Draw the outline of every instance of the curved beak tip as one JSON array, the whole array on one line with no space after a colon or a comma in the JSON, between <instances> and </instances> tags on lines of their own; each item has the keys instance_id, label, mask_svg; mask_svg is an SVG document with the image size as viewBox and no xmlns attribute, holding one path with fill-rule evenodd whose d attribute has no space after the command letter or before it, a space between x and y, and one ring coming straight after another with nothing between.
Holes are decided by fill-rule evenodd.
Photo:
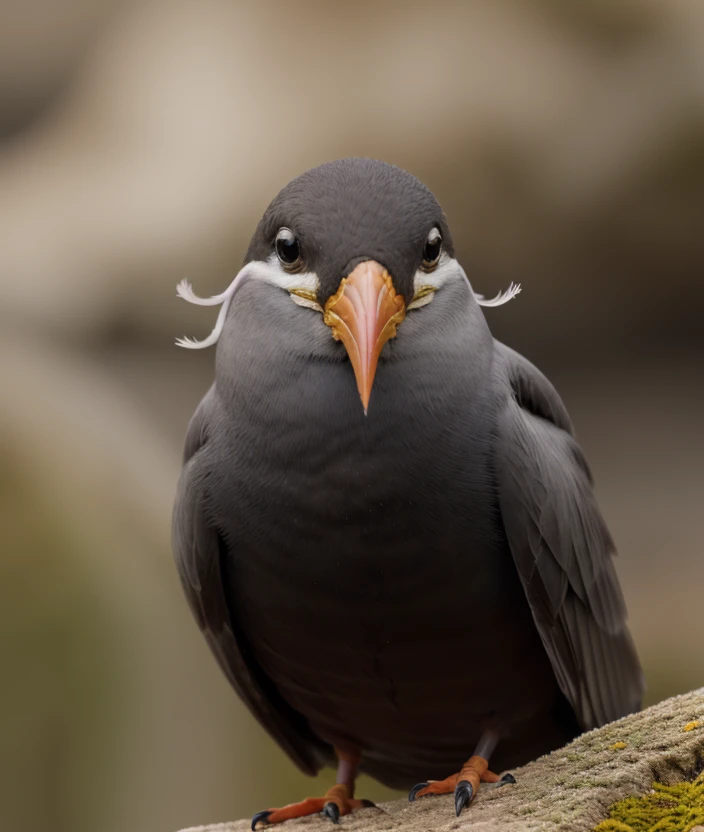
<instances>
[{"instance_id":1,"label":"curved beak tip","mask_svg":"<svg viewBox=\"0 0 704 832\"><path fill-rule=\"evenodd\" d=\"M406 309L403 297L396 292L391 276L383 266L374 260L367 260L357 265L347 277L343 278L337 290L325 304L324 321L331 328L333 337L344 344L353 368L365 416L367 415L371 392L380 354L385 343L396 335L397 328L405 316Z\"/></svg>"}]
</instances>

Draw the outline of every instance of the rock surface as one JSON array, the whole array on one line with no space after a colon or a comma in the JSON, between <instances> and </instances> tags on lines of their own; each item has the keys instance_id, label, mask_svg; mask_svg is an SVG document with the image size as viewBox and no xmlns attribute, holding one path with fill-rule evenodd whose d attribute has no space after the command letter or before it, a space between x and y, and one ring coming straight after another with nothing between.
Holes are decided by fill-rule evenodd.
<instances>
[{"instance_id":1,"label":"rock surface","mask_svg":"<svg viewBox=\"0 0 704 832\"><path fill-rule=\"evenodd\" d=\"M414 832L439 832L443 830L471 830L475 832L527 832L532 829L550 832L587 832L607 817L609 806L626 797L647 793L655 782L670 784L693 778L704 768L704 687L688 694L670 699L648 709L583 735L568 745L515 771L517 784L498 789L484 786L469 810L455 819L451 796L424 799L412 804L404 800L391 802L341 818L340 826L358 832L384 832L395 830ZM248 832L250 820L232 822L192 828L183 832ZM287 822L286 830L329 830L329 821L317 817Z\"/></svg>"}]
</instances>

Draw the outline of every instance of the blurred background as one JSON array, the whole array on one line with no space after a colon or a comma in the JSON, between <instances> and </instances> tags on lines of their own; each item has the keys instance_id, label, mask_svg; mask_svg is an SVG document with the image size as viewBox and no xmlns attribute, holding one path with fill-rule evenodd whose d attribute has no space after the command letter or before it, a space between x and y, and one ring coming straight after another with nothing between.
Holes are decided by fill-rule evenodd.
<instances>
[{"instance_id":1,"label":"blurred background","mask_svg":"<svg viewBox=\"0 0 704 832\"><path fill-rule=\"evenodd\" d=\"M461 259L477 291L492 295L515 279L524 285L520 299L486 314L496 335L540 365L566 400L597 478L598 495L619 547L618 566L649 685L648 703L704 684L702 607L704 518L704 383L704 4L699 0L510 0L384 3L67 0L0 0L0 640L3 655L0 694L0 826L31 832L163 832L244 815L321 790L290 764L241 706L212 660L183 599L169 552L170 513L187 421L213 375L213 353L177 350L173 337L209 333L215 314L177 301L174 284L187 275L201 296L221 291L237 271L256 221L280 187L308 167L344 155L374 156L407 168L431 186L448 214ZM389 792L366 780L359 794L377 800Z\"/></svg>"}]
</instances>

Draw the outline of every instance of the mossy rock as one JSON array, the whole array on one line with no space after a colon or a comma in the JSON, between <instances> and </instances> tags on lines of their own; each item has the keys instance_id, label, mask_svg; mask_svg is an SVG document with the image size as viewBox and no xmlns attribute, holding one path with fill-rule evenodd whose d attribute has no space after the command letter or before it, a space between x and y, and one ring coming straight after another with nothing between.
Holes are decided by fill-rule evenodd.
<instances>
[{"instance_id":1,"label":"mossy rock","mask_svg":"<svg viewBox=\"0 0 704 832\"><path fill-rule=\"evenodd\" d=\"M424 799L411 804L404 800L391 802L342 818L339 826L357 832L469 830L473 832L535 832L690 832L704 821L704 688L667 701L581 736L567 746L514 771L518 783L500 788L483 787L470 809L456 819L451 796ZM323 832L330 829L329 821L312 817L288 822L285 829ZM198 828L198 832L248 832L250 821L245 820Z\"/></svg>"},{"instance_id":2,"label":"mossy rock","mask_svg":"<svg viewBox=\"0 0 704 832\"><path fill-rule=\"evenodd\" d=\"M697 826L704 825L704 774L700 774L694 781L681 783L669 786L654 782L651 793L641 796L632 796L616 803L609 811L609 819L600 823L593 832L690 832Z\"/></svg>"}]
</instances>

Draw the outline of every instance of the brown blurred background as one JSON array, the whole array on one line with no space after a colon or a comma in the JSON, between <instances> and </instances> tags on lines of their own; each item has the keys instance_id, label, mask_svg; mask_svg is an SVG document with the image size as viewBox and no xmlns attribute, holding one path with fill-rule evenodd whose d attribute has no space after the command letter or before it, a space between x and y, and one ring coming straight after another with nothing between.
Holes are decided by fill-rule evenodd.
<instances>
[{"instance_id":1,"label":"brown blurred background","mask_svg":"<svg viewBox=\"0 0 704 832\"><path fill-rule=\"evenodd\" d=\"M223 289L238 268L249 236L268 201L294 175L325 160L347 155L371 155L406 167L432 187L449 216L461 259L476 289L490 295L517 279L525 288L519 299L487 314L495 334L539 364L562 391L595 472L602 505L620 548L619 568L653 701L704 684L704 558L703 324L704 278L704 3L698 0L492 0L456 3L384 3L67 0L1 0L0 7L0 628L2 683L0 690L0 826L30 832L169 832L183 826L230 818L316 792L245 712L212 661L182 598L169 550L170 511L186 423L212 376L213 354L177 350L173 336L209 332L214 315L176 300L175 282L188 275L201 295ZM379 799L385 791L367 781L363 796Z\"/></svg>"}]
</instances>

